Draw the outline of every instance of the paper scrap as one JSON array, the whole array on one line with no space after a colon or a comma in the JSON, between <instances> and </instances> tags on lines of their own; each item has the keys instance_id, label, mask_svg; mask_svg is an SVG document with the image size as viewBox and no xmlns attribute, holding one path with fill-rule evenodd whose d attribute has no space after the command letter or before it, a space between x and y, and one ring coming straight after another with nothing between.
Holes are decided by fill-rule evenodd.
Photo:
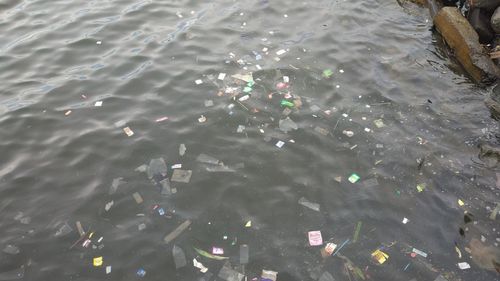
<instances>
[{"instance_id":1,"label":"paper scrap","mask_svg":"<svg viewBox=\"0 0 500 281\"><path fill-rule=\"evenodd\" d=\"M464 202L460 199L458 199L458 205L460 206L464 206Z\"/></svg>"},{"instance_id":2,"label":"paper scrap","mask_svg":"<svg viewBox=\"0 0 500 281\"><path fill-rule=\"evenodd\" d=\"M463 270L468 269L470 269L470 265L466 262L460 262L462 263L458 263L458 267Z\"/></svg>"},{"instance_id":3,"label":"paper scrap","mask_svg":"<svg viewBox=\"0 0 500 281\"><path fill-rule=\"evenodd\" d=\"M277 51L276 54L276 55L280 56L278 55L282 55L286 53L286 51L287 50L281 49Z\"/></svg>"},{"instance_id":4,"label":"paper scrap","mask_svg":"<svg viewBox=\"0 0 500 281\"><path fill-rule=\"evenodd\" d=\"M103 103L103 101L96 101L94 105L96 107L101 107Z\"/></svg>"},{"instance_id":5,"label":"paper scrap","mask_svg":"<svg viewBox=\"0 0 500 281\"><path fill-rule=\"evenodd\" d=\"M427 258L427 253L426 253L415 248L414 249L413 247L412 252L421 256L425 258L426 256Z\"/></svg>"},{"instance_id":6,"label":"paper scrap","mask_svg":"<svg viewBox=\"0 0 500 281\"><path fill-rule=\"evenodd\" d=\"M161 117L155 120L155 122L161 122L169 119L167 118L169 117L163 116L165 117Z\"/></svg>"},{"instance_id":7,"label":"paper scrap","mask_svg":"<svg viewBox=\"0 0 500 281\"><path fill-rule=\"evenodd\" d=\"M124 129L123 127L123 130L128 137L129 135L129 137L134 135L134 133L129 127L125 127Z\"/></svg>"},{"instance_id":8,"label":"paper scrap","mask_svg":"<svg viewBox=\"0 0 500 281\"><path fill-rule=\"evenodd\" d=\"M141 204L144 201L141 195L137 192L136 192L132 195L135 200L137 204Z\"/></svg>"},{"instance_id":9,"label":"paper scrap","mask_svg":"<svg viewBox=\"0 0 500 281\"><path fill-rule=\"evenodd\" d=\"M402 222L403 224L407 224L409 222L409 218L408 220L406 217L404 217Z\"/></svg>"},{"instance_id":10,"label":"paper scrap","mask_svg":"<svg viewBox=\"0 0 500 281\"><path fill-rule=\"evenodd\" d=\"M93 260L93 265L96 267L102 266L103 262L103 258L102 256L100 257L94 257Z\"/></svg>"},{"instance_id":11,"label":"paper scrap","mask_svg":"<svg viewBox=\"0 0 500 281\"><path fill-rule=\"evenodd\" d=\"M381 128L386 126L385 125L382 119L378 119L373 121L377 128Z\"/></svg>"},{"instance_id":12,"label":"paper scrap","mask_svg":"<svg viewBox=\"0 0 500 281\"><path fill-rule=\"evenodd\" d=\"M107 203L106 202L105 209L106 212L109 211L114 204L114 201L113 200L111 201Z\"/></svg>"},{"instance_id":13,"label":"paper scrap","mask_svg":"<svg viewBox=\"0 0 500 281\"><path fill-rule=\"evenodd\" d=\"M389 255L385 253L378 249L371 254L372 258L380 264L382 264L386 262L389 257Z\"/></svg>"},{"instance_id":14,"label":"paper scrap","mask_svg":"<svg viewBox=\"0 0 500 281\"><path fill-rule=\"evenodd\" d=\"M324 249L324 250L328 255L332 255L333 253L337 247L337 245L333 243L327 243Z\"/></svg>"},{"instance_id":15,"label":"paper scrap","mask_svg":"<svg viewBox=\"0 0 500 281\"><path fill-rule=\"evenodd\" d=\"M218 80L224 80L226 76L226 73L219 73L218 78Z\"/></svg>"},{"instance_id":16,"label":"paper scrap","mask_svg":"<svg viewBox=\"0 0 500 281\"><path fill-rule=\"evenodd\" d=\"M354 173L348 178L349 182L354 183L356 183L360 178L360 176Z\"/></svg>"},{"instance_id":17,"label":"paper scrap","mask_svg":"<svg viewBox=\"0 0 500 281\"><path fill-rule=\"evenodd\" d=\"M237 100L241 101L245 101L249 99L251 97L249 95L245 95L241 97Z\"/></svg>"},{"instance_id":18,"label":"paper scrap","mask_svg":"<svg viewBox=\"0 0 500 281\"><path fill-rule=\"evenodd\" d=\"M112 270L112 266L106 266L106 274L110 274Z\"/></svg>"},{"instance_id":19,"label":"paper scrap","mask_svg":"<svg viewBox=\"0 0 500 281\"><path fill-rule=\"evenodd\" d=\"M456 251L459 258L462 258L462 254L460 250L456 245L455 247L455 251Z\"/></svg>"},{"instance_id":20,"label":"paper scrap","mask_svg":"<svg viewBox=\"0 0 500 281\"><path fill-rule=\"evenodd\" d=\"M308 235L309 241L310 246L318 246L323 244L322 235L321 236L321 231L311 231L307 233L309 234Z\"/></svg>"},{"instance_id":21,"label":"paper scrap","mask_svg":"<svg viewBox=\"0 0 500 281\"><path fill-rule=\"evenodd\" d=\"M217 255L223 255L224 253L224 252L223 248L216 247L212 247L212 254Z\"/></svg>"},{"instance_id":22,"label":"paper scrap","mask_svg":"<svg viewBox=\"0 0 500 281\"><path fill-rule=\"evenodd\" d=\"M204 82L200 79L196 79L198 80L195 80L195 83L198 85L202 84Z\"/></svg>"},{"instance_id":23,"label":"paper scrap","mask_svg":"<svg viewBox=\"0 0 500 281\"><path fill-rule=\"evenodd\" d=\"M252 222L250 221L248 221L245 225L245 227L249 228L250 227L252 226Z\"/></svg>"},{"instance_id":24,"label":"paper scrap","mask_svg":"<svg viewBox=\"0 0 500 281\"><path fill-rule=\"evenodd\" d=\"M269 270L262 270L261 279L263 281L276 281L277 279L278 272L273 271Z\"/></svg>"},{"instance_id":25,"label":"paper scrap","mask_svg":"<svg viewBox=\"0 0 500 281\"><path fill-rule=\"evenodd\" d=\"M194 267L199 268L202 273L206 273L208 270L208 268L203 265L203 264L199 262L195 259L193 259L193 263Z\"/></svg>"}]
</instances>

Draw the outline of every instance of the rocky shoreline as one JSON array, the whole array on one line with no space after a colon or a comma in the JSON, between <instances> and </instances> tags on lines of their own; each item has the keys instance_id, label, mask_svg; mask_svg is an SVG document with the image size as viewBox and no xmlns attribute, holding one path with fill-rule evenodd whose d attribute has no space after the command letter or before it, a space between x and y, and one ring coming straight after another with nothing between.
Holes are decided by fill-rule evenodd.
<instances>
[{"instance_id":1,"label":"rocky shoreline","mask_svg":"<svg viewBox=\"0 0 500 281\"><path fill-rule=\"evenodd\" d=\"M486 85L491 85L497 83L500 77L500 0L413 0L417 4L424 5L428 7L436 29L453 52L455 57L465 70L476 83ZM485 102L487 106L490 110L493 118L500 121L500 87L493 87L491 94Z\"/></svg>"}]
</instances>

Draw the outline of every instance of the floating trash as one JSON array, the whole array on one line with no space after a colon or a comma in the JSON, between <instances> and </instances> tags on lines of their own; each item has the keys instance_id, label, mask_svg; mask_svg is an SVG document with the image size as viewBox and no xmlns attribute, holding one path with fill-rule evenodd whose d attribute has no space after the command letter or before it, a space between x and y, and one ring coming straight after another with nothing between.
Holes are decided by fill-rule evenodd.
<instances>
[{"instance_id":1,"label":"floating trash","mask_svg":"<svg viewBox=\"0 0 500 281\"><path fill-rule=\"evenodd\" d=\"M286 133L290 132L288 131L296 130L298 129L298 125L292 120L288 117L279 121L279 126L280 130Z\"/></svg>"},{"instance_id":2,"label":"floating trash","mask_svg":"<svg viewBox=\"0 0 500 281\"><path fill-rule=\"evenodd\" d=\"M219 260L223 260L230 259L227 257L220 256L212 254L211 254L203 250L196 248L194 248L195 251L202 256L203 256L210 259Z\"/></svg>"},{"instance_id":3,"label":"floating trash","mask_svg":"<svg viewBox=\"0 0 500 281\"><path fill-rule=\"evenodd\" d=\"M186 257L184 252L181 248L176 245L174 245L172 251L172 255L174 260L175 268L178 269L183 267L187 265L187 262Z\"/></svg>"},{"instance_id":4,"label":"floating trash","mask_svg":"<svg viewBox=\"0 0 500 281\"><path fill-rule=\"evenodd\" d=\"M71 233L73 230L68 224L68 223L64 222L59 228L55 234L55 237L62 237L67 235Z\"/></svg>"},{"instance_id":5,"label":"floating trash","mask_svg":"<svg viewBox=\"0 0 500 281\"><path fill-rule=\"evenodd\" d=\"M377 263L382 264L386 262L389 257L389 255L385 253L378 249L371 254L373 261L374 259Z\"/></svg>"},{"instance_id":6,"label":"floating trash","mask_svg":"<svg viewBox=\"0 0 500 281\"><path fill-rule=\"evenodd\" d=\"M103 262L103 258L102 256L100 257L94 257L93 260L93 266L98 267L102 266Z\"/></svg>"},{"instance_id":7,"label":"floating trash","mask_svg":"<svg viewBox=\"0 0 500 281\"><path fill-rule=\"evenodd\" d=\"M180 225L173 231L164 237L164 242L168 244L169 243L175 239L191 225L191 221L189 220L187 220Z\"/></svg>"},{"instance_id":8,"label":"floating trash","mask_svg":"<svg viewBox=\"0 0 500 281\"><path fill-rule=\"evenodd\" d=\"M201 153L196 159L197 162L203 163L215 165L219 165L220 163L220 162L217 158Z\"/></svg>"},{"instance_id":9,"label":"floating trash","mask_svg":"<svg viewBox=\"0 0 500 281\"><path fill-rule=\"evenodd\" d=\"M218 277L223 280L230 281L242 281L245 276L242 274L234 270L230 267L229 263L226 263L221 269L219 272Z\"/></svg>"},{"instance_id":10,"label":"floating trash","mask_svg":"<svg viewBox=\"0 0 500 281\"><path fill-rule=\"evenodd\" d=\"M187 148L186 148L185 144L180 144L179 149L179 154L180 156L184 156L186 152Z\"/></svg>"},{"instance_id":11,"label":"floating trash","mask_svg":"<svg viewBox=\"0 0 500 281\"><path fill-rule=\"evenodd\" d=\"M171 181L176 182L189 183L192 175L192 171L191 170L187 170L175 169L173 172L171 179Z\"/></svg>"},{"instance_id":12,"label":"floating trash","mask_svg":"<svg viewBox=\"0 0 500 281\"><path fill-rule=\"evenodd\" d=\"M201 271L199 272L206 273L208 270L208 268L203 265L203 264L199 262L195 259L193 259L193 266L199 269Z\"/></svg>"},{"instance_id":13,"label":"floating trash","mask_svg":"<svg viewBox=\"0 0 500 281\"><path fill-rule=\"evenodd\" d=\"M325 271L321 276L319 279L319 281L335 281L335 279L329 272Z\"/></svg>"},{"instance_id":14,"label":"floating trash","mask_svg":"<svg viewBox=\"0 0 500 281\"><path fill-rule=\"evenodd\" d=\"M13 245L9 245L11 244L7 245L6 245L4 249L2 251L7 254L14 255L16 255L20 253L20 251L18 247Z\"/></svg>"},{"instance_id":15,"label":"floating trash","mask_svg":"<svg viewBox=\"0 0 500 281\"><path fill-rule=\"evenodd\" d=\"M351 175L348 179L350 181L348 182L355 183L360 180L360 176L354 173L352 174Z\"/></svg>"},{"instance_id":16,"label":"floating trash","mask_svg":"<svg viewBox=\"0 0 500 281\"><path fill-rule=\"evenodd\" d=\"M460 262L462 263L458 263L458 267L462 270L470 269L471 268L469 264L466 262Z\"/></svg>"},{"instance_id":17,"label":"floating trash","mask_svg":"<svg viewBox=\"0 0 500 281\"><path fill-rule=\"evenodd\" d=\"M248 264L249 260L249 249L248 245L244 244L240 245L240 258L239 260L240 264Z\"/></svg>"},{"instance_id":18,"label":"floating trash","mask_svg":"<svg viewBox=\"0 0 500 281\"><path fill-rule=\"evenodd\" d=\"M343 130L343 131L342 133L347 136L350 137L354 136L354 132L353 132L349 130Z\"/></svg>"},{"instance_id":19,"label":"floating trash","mask_svg":"<svg viewBox=\"0 0 500 281\"><path fill-rule=\"evenodd\" d=\"M143 268L139 268L136 272L136 274L138 277L142 277L141 278L146 276L146 272Z\"/></svg>"},{"instance_id":20,"label":"floating trash","mask_svg":"<svg viewBox=\"0 0 500 281\"><path fill-rule=\"evenodd\" d=\"M309 233L308 231L309 245L312 246L318 246L323 244L323 240L322 238L321 231L310 231Z\"/></svg>"},{"instance_id":21,"label":"floating trash","mask_svg":"<svg viewBox=\"0 0 500 281\"><path fill-rule=\"evenodd\" d=\"M277 279L278 272L273 271L269 270L262 270L261 279L263 281L276 281Z\"/></svg>"},{"instance_id":22,"label":"floating trash","mask_svg":"<svg viewBox=\"0 0 500 281\"><path fill-rule=\"evenodd\" d=\"M325 69L322 74L324 76L322 77L329 78L333 75L333 71L330 69Z\"/></svg>"},{"instance_id":23,"label":"floating trash","mask_svg":"<svg viewBox=\"0 0 500 281\"><path fill-rule=\"evenodd\" d=\"M278 141L275 145L276 147L281 148L283 147L285 143L282 141Z\"/></svg>"},{"instance_id":24,"label":"floating trash","mask_svg":"<svg viewBox=\"0 0 500 281\"><path fill-rule=\"evenodd\" d=\"M162 158L158 158L154 159L151 159L148 167L147 168L147 173L149 178L154 178L152 177L158 176L163 177L167 175L167 166L164 159Z\"/></svg>"},{"instance_id":25,"label":"floating trash","mask_svg":"<svg viewBox=\"0 0 500 281\"><path fill-rule=\"evenodd\" d=\"M305 197L301 197L298 201L299 204L312 210L319 212L320 210L320 204L308 201Z\"/></svg>"},{"instance_id":26,"label":"floating trash","mask_svg":"<svg viewBox=\"0 0 500 281\"><path fill-rule=\"evenodd\" d=\"M128 137L130 137L134 135L134 133L129 127L125 127L124 129L123 127L123 130Z\"/></svg>"},{"instance_id":27,"label":"floating trash","mask_svg":"<svg viewBox=\"0 0 500 281\"><path fill-rule=\"evenodd\" d=\"M144 202L144 201L141 195L137 192L133 193L132 195L137 204L140 204Z\"/></svg>"}]
</instances>

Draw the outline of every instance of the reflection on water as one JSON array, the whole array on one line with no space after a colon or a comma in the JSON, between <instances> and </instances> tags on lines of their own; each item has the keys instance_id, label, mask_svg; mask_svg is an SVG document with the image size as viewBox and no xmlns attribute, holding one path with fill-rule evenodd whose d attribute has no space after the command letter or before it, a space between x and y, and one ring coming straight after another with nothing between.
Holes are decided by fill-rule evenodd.
<instances>
[{"instance_id":1,"label":"reflection on water","mask_svg":"<svg viewBox=\"0 0 500 281\"><path fill-rule=\"evenodd\" d=\"M169 3L150 1L27 1L0 3L0 71L2 95L0 99L1 145L0 185L1 237L0 280L121 280L130 279L165 280L235 280L277 276L278 280L498 280L498 202L500 198L495 168L478 157L480 143L495 144L498 126L482 103L487 90L475 86L437 44L425 9L383 0L355 1L180 1Z\"/></svg>"}]
</instances>

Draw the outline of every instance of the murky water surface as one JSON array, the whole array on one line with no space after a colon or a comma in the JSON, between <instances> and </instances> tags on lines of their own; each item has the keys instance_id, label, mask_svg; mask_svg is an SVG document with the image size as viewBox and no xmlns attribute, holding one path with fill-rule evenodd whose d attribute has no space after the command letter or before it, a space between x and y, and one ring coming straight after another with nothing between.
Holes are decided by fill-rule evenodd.
<instances>
[{"instance_id":1,"label":"murky water surface","mask_svg":"<svg viewBox=\"0 0 500 281\"><path fill-rule=\"evenodd\" d=\"M277 280L330 280L327 271L336 280L436 280L500 280L492 263L498 260L500 224L490 217L500 197L495 172L477 158L479 142L494 142L498 128L482 102L488 90L476 87L442 49L441 39L434 34L426 10L409 4L402 6L391 0L343 1L228 1L132 1L24 1L4 0L0 5L0 145L0 248L0 280L209 280L210 275L226 278L231 268L247 276L248 281L260 276L263 269L279 272ZM166 244L164 237L188 219L192 223L172 241ZM195 248L211 253L214 247L223 248L223 261L202 256ZM309 246L309 231L321 231L323 246ZM333 257L322 258L321 251L330 241L340 249ZM176 269L172 251L184 253L187 265ZM382 265L372 259L371 254L378 249L389 256ZM205 275L192 265L194 258L209 270ZM248 244L249 260L239 256ZM462 271L457 264L467 262L471 268ZM81 239L76 222L82 225ZM424 253L412 254L414 248Z\"/></svg>"}]
</instances>

